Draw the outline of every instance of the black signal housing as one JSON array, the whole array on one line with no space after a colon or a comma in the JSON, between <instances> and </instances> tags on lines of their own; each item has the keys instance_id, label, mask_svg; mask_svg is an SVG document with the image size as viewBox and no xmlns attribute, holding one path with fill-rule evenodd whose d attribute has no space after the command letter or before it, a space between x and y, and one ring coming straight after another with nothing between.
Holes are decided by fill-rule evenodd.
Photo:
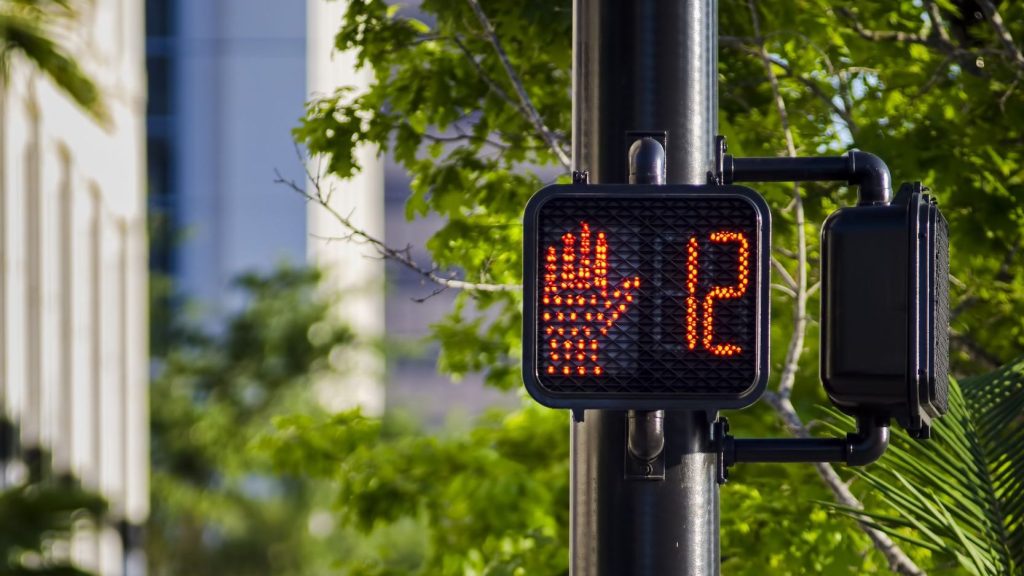
<instances>
[{"instance_id":1,"label":"black signal housing","mask_svg":"<svg viewBox=\"0 0 1024 576\"><path fill-rule=\"evenodd\" d=\"M893 418L915 437L928 438L931 419L944 415L948 406L948 227L933 198L919 183L903 184L891 204L863 205L839 209L824 222L822 234L821 378L830 400L845 413L884 419Z\"/></svg>"},{"instance_id":2,"label":"black signal housing","mask_svg":"<svg viewBox=\"0 0 1024 576\"><path fill-rule=\"evenodd\" d=\"M577 184L551 186L538 192L526 206L524 221L524 304L523 375L527 390L539 403L555 408L656 410L669 409L715 410L744 407L760 399L768 379L770 255L771 221L768 206L759 194L742 186L643 185L597 185ZM580 250L584 221L587 225L591 261L597 258L598 234L607 234L603 264L591 263L590 281L596 281L597 268L606 273L608 309L604 295L591 304L592 289L567 289L578 305L555 304L554 298L566 298L565 291L547 292L548 275L560 273L565 253L583 260ZM732 343L743 350L739 354L716 356L702 340L689 347L686 338L687 298L695 293L704 312L703 300L716 287L738 286L744 280L743 296L713 301L713 331L697 326L699 334L714 333L714 344ZM688 240L697 238L699 271L695 290L689 290L687 274ZM741 245L722 236L716 245L711 234L731 230L733 240L745 237L747 273L742 276L737 268ZM620 301L625 307L612 325L596 323L599 314L615 311ZM568 234L574 237L568 247L563 240ZM552 247L555 260L548 266Z\"/></svg>"}]
</instances>

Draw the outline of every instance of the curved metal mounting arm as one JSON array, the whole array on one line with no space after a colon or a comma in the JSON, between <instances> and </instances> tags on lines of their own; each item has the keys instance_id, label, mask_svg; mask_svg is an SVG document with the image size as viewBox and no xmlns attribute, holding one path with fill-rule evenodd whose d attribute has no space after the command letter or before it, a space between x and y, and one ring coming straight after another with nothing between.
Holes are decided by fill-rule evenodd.
<instances>
[{"instance_id":1,"label":"curved metal mounting arm","mask_svg":"<svg viewBox=\"0 0 1024 576\"><path fill-rule=\"evenodd\" d=\"M665 442L664 431L664 419L665 415L663 410L651 411L636 411L630 410L627 414L627 449L632 457L645 462L653 460L662 454Z\"/></svg>"},{"instance_id":2,"label":"curved metal mounting arm","mask_svg":"<svg viewBox=\"0 0 1024 576\"><path fill-rule=\"evenodd\" d=\"M716 165L717 174L711 175L714 182L720 184L731 184L737 182L789 182L812 181L843 181L858 187L858 205L884 205L890 203L893 195L890 172L885 163L877 156L867 152L852 150L838 157L760 157L738 158L725 153L727 148L724 136L717 136Z\"/></svg>"},{"instance_id":3,"label":"curved metal mounting arm","mask_svg":"<svg viewBox=\"0 0 1024 576\"><path fill-rule=\"evenodd\" d=\"M724 483L728 477L728 468L739 462L838 462L853 466L862 466L878 460L884 453L889 444L890 432L888 418L880 419L861 415L857 419L857 432L849 433L845 439L803 438L757 439L735 438L728 434L728 421L722 417L713 424L713 438L718 452L719 464L718 483Z\"/></svg>"}]
</instances>

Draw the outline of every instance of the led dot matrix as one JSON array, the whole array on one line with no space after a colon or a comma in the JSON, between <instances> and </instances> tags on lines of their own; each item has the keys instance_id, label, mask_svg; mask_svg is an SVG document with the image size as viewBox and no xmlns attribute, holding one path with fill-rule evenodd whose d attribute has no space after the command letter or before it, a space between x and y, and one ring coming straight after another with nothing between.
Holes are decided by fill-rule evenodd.
<instances>
[{"instance_id":1,"label":"led dot matrix","mask_svg":"<svg viewBox=\"0 0 1024 576\"><path fill-rule=\"evenodd\" d=\"M570 232L563 233L561 256L555 246L548 246L545 257L544 292L542 297L544 328L549 349L546 353L550 362L545 370L552 375L602 375L604 370L599 363L599 343L595 335L607 336L614 323L627 311L641 282L637 277L624 280L620 288L609 292L607 275L608 244L605 232L598 232L593 254L591 250L592 232L586 221L580 223L579 249L576 248L576 236Z\"/></svg>"},{"instance_id":2,"label":"led dot matrix","mask_svg":"<svg viewBox=\"0 0 1024 576\"><path fill-rule=\"evenodd\" d=\"M743 352L742 347L734 344L713 344L714 336L714 301L741 298L746 294L750 281L750 255L749 242L742 232L716 231L709 235L710 241L716 243L734 242L739 244L737 282L735 286L713 286L704 300L703 327L704 333L702 342L705 349L716 355L723 356L732 356ZM697 342L697 281L699 273L699 250L696 236L692 236L687 247L687 288L691 295L687 299L686 336L688 349L695 350Z\"/></svg>"}]
</instances>

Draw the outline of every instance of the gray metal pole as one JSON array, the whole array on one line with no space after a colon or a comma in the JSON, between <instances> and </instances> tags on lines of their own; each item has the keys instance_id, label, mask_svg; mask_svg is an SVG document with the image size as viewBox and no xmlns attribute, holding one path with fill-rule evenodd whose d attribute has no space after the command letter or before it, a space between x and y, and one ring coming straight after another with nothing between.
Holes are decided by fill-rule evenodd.
<instances>
[{"instance_id":1,"label":"gray metal pole","mask_svg":"<svg viewBox=\"0 0 1024 576\"><path fill-rule=\"evenodd\" d=\"M627 152L634 139L626 133L638 131L667 133L667 183L704 184L713 165L713 143L717 128L717 0L574 0L573 143L574 171L588 171L592 183L626 183L628 175ZM627 479L627 415L623 411L590 411L572 425L571 576L713 576L719 574L719 514L716 457L710 446L710 417L702 413L670 412L664 416L664 479Z\"/></svg>"}]
</instances>

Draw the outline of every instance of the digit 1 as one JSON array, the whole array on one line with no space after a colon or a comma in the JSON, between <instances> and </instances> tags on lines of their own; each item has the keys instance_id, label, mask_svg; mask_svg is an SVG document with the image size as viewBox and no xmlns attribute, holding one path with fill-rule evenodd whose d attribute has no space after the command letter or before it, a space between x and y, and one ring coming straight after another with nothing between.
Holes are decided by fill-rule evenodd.
<instances>
[{"instance_id":1,"label":"digit 1","mask_svg":"<svg viewBox=\"0 0 1024 576\"><path fill-rule=\"evenodd\" d=\"M739 353L743 350L735 344L713 344L714 332L714 300L719 299L734 299L742 297L745 293L749 284L749 244L744 234L737 232L717 231L710 234L710 240L715 243L723 243L734 242L739 244L738 263L738 278L736 286L714 286L705 298L703 323L704 327L703 345L705 349L718 356L732 356ZM690 306L688 298L687 309L687 334L689 339ZM691 243L695 246L695 239L691 237ZM689 266L688 268L688 289L689 287ZM694 292L691 288L691 299Z\"/></svg>"},{"instance_id":2,"label":"digit 1","mask_svg":"<svg viewBox=\"0 0 1024 576\"><path fill-rule=\"evenodd\" d=\"M686 317L685 336L688 349L693 351L696 347L698 338L697 332L698 328L698 300L696 294L698 278L699 253L697 237L691 236L687 245L686 288L689 294L686 300Z\"/></svg>"}]
</instances>

